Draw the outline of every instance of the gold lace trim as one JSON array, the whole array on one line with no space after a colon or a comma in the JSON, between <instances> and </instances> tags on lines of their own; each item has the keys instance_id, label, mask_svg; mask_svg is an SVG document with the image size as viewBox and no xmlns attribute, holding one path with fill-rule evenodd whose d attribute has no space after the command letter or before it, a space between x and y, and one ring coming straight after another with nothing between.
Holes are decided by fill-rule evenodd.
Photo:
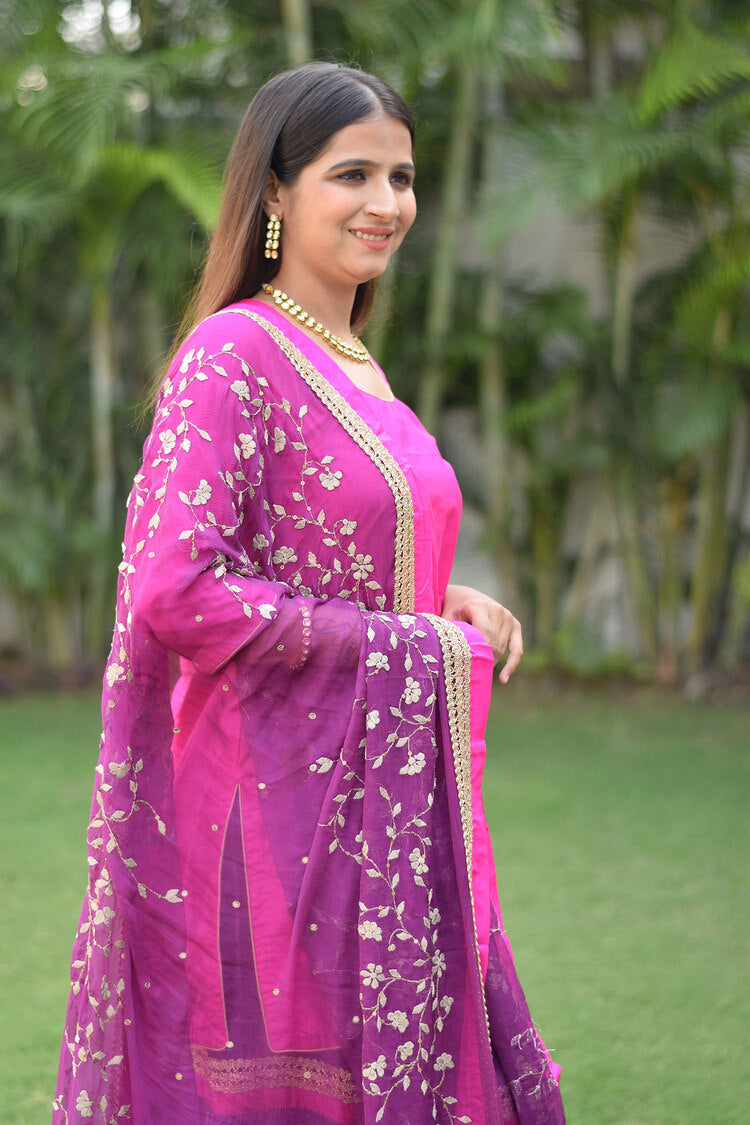
<instances>
[{"instance_id":1,"label":"gold lace trim","mask_svg":"<svg viewBox=\"0 0 750 1125\"><path fill-rule=\"evenodd\" d=\"M195 1045L191 1048L195 1073L206 1079L212 1090L223 1093L237 1093L260 1089L279 1087L294 1087L329 1096L347 1104L361 1102L361 1091L349 1072L316 1059L283 1055L248 1059L216 1059L204 1048Z\"/></svg>"},{"instance_id":2,"label":"gold lace trim","mask_svg":"<svg viewBox=\"0 0 750 1125\"><path fill-rule=\"evenodd\" d=\"M413 501L407 480L398 463L363 419L345 399L281 330L261 316L246 309L229 308L220 312L240 313L253 320L268 333L316 395L380 471L393 495L396 513L393 611L398 613L413 612L415 595L414 524Z\"/></svg>"},{"instance_id":3,"label":"gold lace trim","mask_svg":"<svg viewBox=\"0 0 750 1125\"><path fill-rule=\"evenodd\" d=\"M476 956L479 967L480 984L482 979L472 878L473 844L471 765L470 688L471 654L467 639L459 626L436 615L424 614L435 628L442 648L446 698L453 761L464 842ZM485 994L482 986L482 994L488 1033L489 1023Z\"/></svg>"}]
</instances>

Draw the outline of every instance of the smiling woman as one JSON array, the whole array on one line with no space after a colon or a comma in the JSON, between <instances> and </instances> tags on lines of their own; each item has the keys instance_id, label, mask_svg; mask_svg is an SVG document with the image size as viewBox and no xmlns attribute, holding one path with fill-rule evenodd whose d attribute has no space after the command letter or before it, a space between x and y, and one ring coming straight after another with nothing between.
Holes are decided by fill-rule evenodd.
<instances>
[{"instance_id":1,"label":"smiling woman","mask_svg":"<svg viewBox=\"0 0 750 1125\"><path fill-rule=\"evenodd\" d=\"M391 117L376 103L369 116L343 128L333 136L321 155L306 166L292 183L283 183L271 169L262 201L267 215L276 214L281 227L279 268L273 282L283 297L293 292L296 303L340 341L358 344L351 330L352 291L382 274L416 217L416 202L413 189L412 134L403 121ZM356 385L371 393L383 395L383 380L370 364L352 362L356 357L344 351L339 363Z\"/></svg>"},{"instance_id":2,"label":"smiling woman","mask_svg":"<svg viewBox=\"0 0 750 1125\"><path fill-rule=\"evenodd\" d=\"M370 309L372 286L414 222L413 120L401 97L375 77L331 64L312 64L273 78L255 95L233 147L221 217L189 319L157 395L154 422L130 496L112 649L105 673L102 739L89 833L89 885L76 944L53 1122L172 1122L191 1125L370 1125L380 1122L562 1125L558 1072L531 1021L502 926L480 786L493 662L509 653L499 678L505 683L521 659L521 628L508 610L473 590L448 584L460 516L460 496L452 470L356 336Z\"/></svg>"}]
</instances>

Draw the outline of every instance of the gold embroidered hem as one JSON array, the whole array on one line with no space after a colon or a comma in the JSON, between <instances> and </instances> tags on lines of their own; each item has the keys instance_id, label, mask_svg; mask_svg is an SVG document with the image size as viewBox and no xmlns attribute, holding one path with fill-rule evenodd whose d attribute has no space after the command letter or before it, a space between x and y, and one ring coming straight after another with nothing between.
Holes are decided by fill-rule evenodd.
<instances>
[{"instance_id":1,"label":"gold embroidered hem","mask_svg":"<svg viewBox=\"0 0 750 1125\"><path fill-rule=\"evenodd\" d=\"M461 629L456 625L437 615L425 614L437 632L443 653L448 717L466 857L467 871L471 871L473 855L473 830L471 776L470 681L471 667L471 655L468 643Z\"/></svg>"},{"instance_id":2,"label":"gold embroidered hem","mask_svg":"<svg viewBox=\"0 0 750 1125\"><path fill-rule=\"evenodd\" d=\"M204 1077L213 1091L224 1093L236 1093L272 1087L294 1087L329 1096L347 1104L353 1104L361 1101L361 1091L349 1072L343 1068L335 1067L316 1059L284 1056L249 1059L216 1059L204 1047L192 1046L193 1063L196 1074Z\"/></svg>"},{"instance_id":3,"label":"gold embroidered hem","mask_svg":"<svg viewBox=\"0 0 750 1125\"><path fill-rule=\"evenodd\" d=\"M254 321L268 333L311 389L378 469L392 492L396 513L393 611L398 613L413 612L415 599L414 522L413 500L407 480L399 464L359 414L279 328L257 314L245 309L230 308L213 315L229 312L241 313Z\"/></svg>"},{"instance_id":4,"label":"gold embroidered hem","mask_svg":"<svg viewBox=\"0 0 750 1125\"><path fill-rule=\"evenodd\" d=\"M471 905L475 950L482 978L472 875L473 847L473 825L471 771L470 683L471 671L471 653L467 639L458 625L436 615L426 614L438 634L443 654L446 700L452 753L466 858L466 868ZM482 991L488 1036L490 1032L485 993Z\"/></svg>"}]
</instances>

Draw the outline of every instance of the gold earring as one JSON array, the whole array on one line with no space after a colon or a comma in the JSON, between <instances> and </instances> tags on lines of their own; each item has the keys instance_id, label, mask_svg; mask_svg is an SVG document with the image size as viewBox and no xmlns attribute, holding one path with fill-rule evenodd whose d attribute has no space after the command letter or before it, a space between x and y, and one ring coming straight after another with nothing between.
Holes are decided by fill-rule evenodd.
<instances>
[{"instance_id":1,"label":"gold earring","mask_svg":"<svg viewBox=\"0 0 750 1125\"><path fill-rule=\"evenodd\" d=\"M280 239L280 231L281 221L278 215L272 213L268 220L266 232L266 239L264 255L268 259L278 259L278 251Z\"/></svg>"}]
</instances>

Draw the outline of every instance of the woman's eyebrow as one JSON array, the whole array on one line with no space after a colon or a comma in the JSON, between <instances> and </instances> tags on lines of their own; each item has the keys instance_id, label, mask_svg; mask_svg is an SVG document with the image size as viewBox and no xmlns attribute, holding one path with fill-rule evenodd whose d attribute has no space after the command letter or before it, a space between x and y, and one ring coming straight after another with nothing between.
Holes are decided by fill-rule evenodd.
<instances>
[{"instance_id":1,"label":"woman's eyebrow","mask_svg":"<svg viewBox=\"0 0 750 1125\"><path fill-rule=\"evenodd\" d=\"M343 160L330 167L328 171L335 171L342 168L355 165L362 167L378 167L378 162L368 159L351 158ZM400 170L414 171L415 167L413 163L409 162L400 162L393 166Z\"/></svg>"}]
</instances>

